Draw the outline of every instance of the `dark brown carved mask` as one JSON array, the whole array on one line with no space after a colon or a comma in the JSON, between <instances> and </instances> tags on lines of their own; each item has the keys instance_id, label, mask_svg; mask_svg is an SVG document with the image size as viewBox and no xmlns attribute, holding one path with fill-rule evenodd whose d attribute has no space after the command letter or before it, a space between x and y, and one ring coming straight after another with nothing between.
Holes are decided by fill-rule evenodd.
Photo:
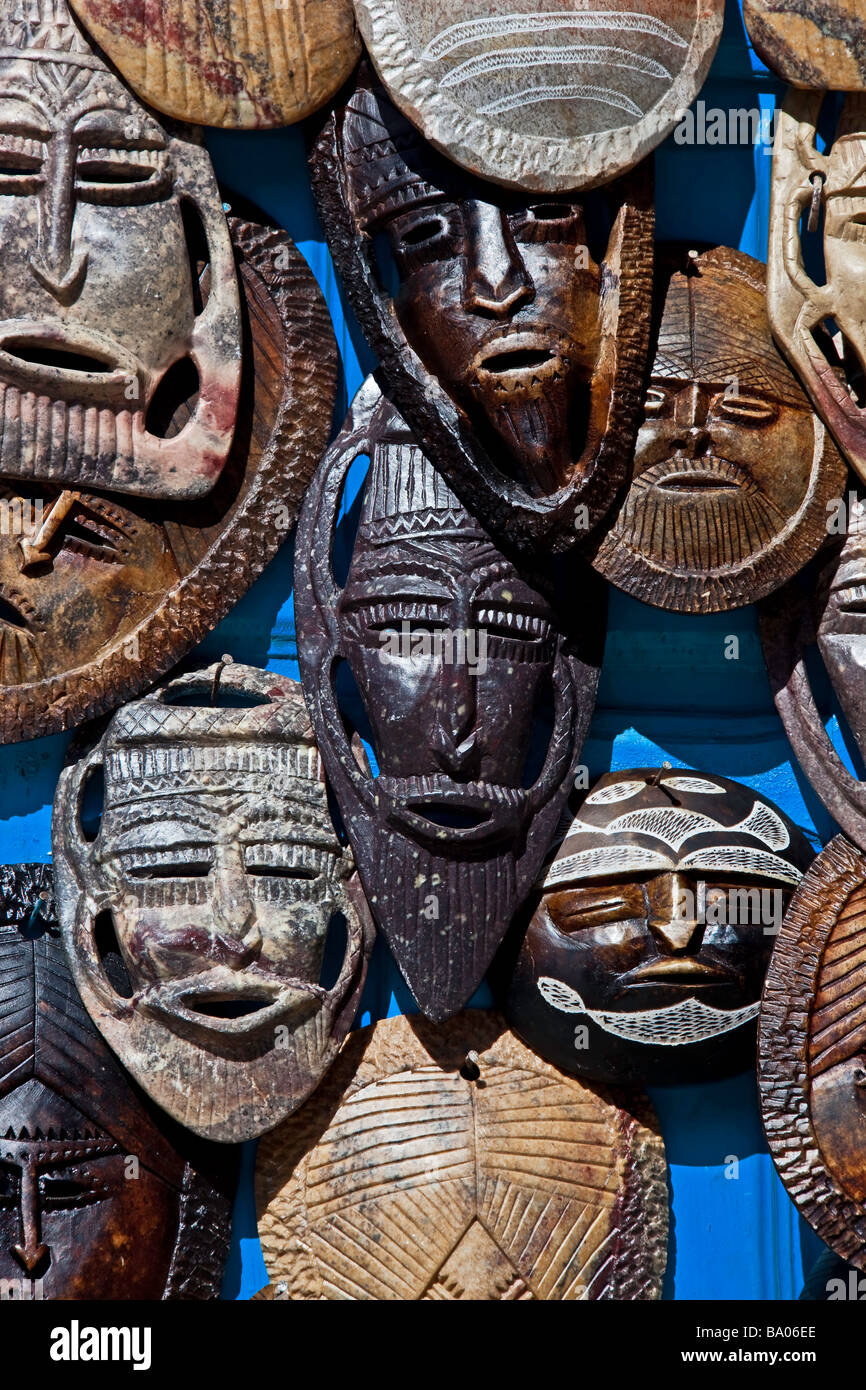
<instances>
[{"instance_id":1,"label":"dark brown carved mask","mask_svg":"<svg viewBox=\"0 0 866 1390\"><path fill-rule=\"evenodd\" d=\"M839 834L818 856L795 894L777 940L768 972L761 1011L759 1061L762 1114L770 1150L791 1198L822 1239L840 1256L866 1271L866 929L866 857Z\"/></svg>"},{"instance_id":2,"label":"dark brown carved mask","mask_svg":"<svg viewBox=\"0 0 866 1390\"><path fill-rule=\"evenodd\" d=\"M652 249L652 220L644 172L604 193L578 198L510 194L463 173L436 154L364 76L346 104L331 117L313 153L313 179L329 243L357 314L388 375L395 402L428 452L460 495L492 530L518 543L566 548L605 514L623 480L634 436L636 398L645 365ZM384 267L386 249L394 264Z\"/></svg>"},{"instance_id":3,"label":"dark brown carved mask","mask_svg":"<svg viewBox=\"0 0 866 1390\"><path fill-rule=\"evenodd\" d=\"M0 1284L19 1298L74 1299L212 1299L218 1297L229 1238L236 1152L198 1142L159 1115L124 1074L90 1022L70 978L55 918L50 869L38 865L0 867Z\"/></svg>"},{"instance_id":4,"label":"dark brown carved mask","mask_svg":"<svg viewBox=\"0 0 866 1390\"><path fill-rule=\"evenodd\" d=\"M814 855L802 833L768 801L736 782L710 774L642 769L605 775L585 798L541 880L542 896L526 931L510 988L508 1011L510 1023L539 1054L565 1070L608 1082L701 1080L733 1071L754 1055L755 1026L764 974L787 901Z\"/></svg>"},{"instance_id":5,"label":"dark brown carved mask","mask_svg":"<svg viewBox=\"0 0 866 1390\"><path fill-rule=\"evenodd\" d=\"M662 249L656 279L654 359L635 451L633 477L610 531L599 541L593 563L608 580L636 597L663 608L689 612L721 611L753 602L781 585L812 557L826 537L827 503L842 494L847 476L843 462L799 384L773 343L767 316L763 266L742 253L719 247L698 256L683 246Z\"/></svg>"},{"instance_id":6,"label":"dark brown carved mask","mask_svg":"<svg viewBox=\"0 0 866 1390\"><path fill-rule=\"evenodd\" d=\"M826 731L812 687L806 650L816 641L824 666L862 756L866 756L866 693L863 685L866 650L866 505L851 491L844 506L848 534L828 551L816 574L808 571L762 605L760 615L764 654L776 705L799 763L820 798L842 829L861 848L866 847L866 786L847 770Z\"/></svg>"},{"instance_id":7,"label":"dark brown carved mask","mask_svg":"<svg viewBox=\"0 0 866 1390\"><path fill-rule=\"evenodd\" d=\"M305 502L296 553L296 604L302 677L316 733L374 914L423 1013L441 1021L463 1005L480 982L512 916L531 885L556 823L591 718L598 676L603 596L593 587L581 594L582 634L566 639L540 579L521 572L459 503L371 378L358 396L346 426L319 471ZM341 588L334 578L331 552L343 484L353 460L365 453L372 461L347 581ZM373 777L355 758L337 699L341 663L349 667L370 727L379 776ZM546 700L552 708L542 737L538 715ZM574 583L593 583L590 571Z\"/></svg>"},{"instance_id":8,"label":"dark brown carved mask","mask_svg":"<svg viewBox=\"0 0 866 1390\"><path fill-rule=\"evenodd\" d=\"M285 678L232 664L178 678L144 700L119 710L96 749L61 776L55 804L54 847L60 914L72 970L88 1011L116 1053L154 1100L195 1133L225 1142L253 1138L301 1105L334 1057L355 1016L374 931L348 852L333 829L321 764L299 686ZM88 841L80 814L88 781L100 769L104 780L104 811L96 837ZM333 925L338 956L330 983L323 979L326 939Z\"/></svg>"},{"instance_id":9,"label":"dark brown carved mask","mask_svg":"<svg viewBox=\"0 0 866 1390\"><path fill-rule=\"evenodd\" d=\"M240 305L231 244L208 154L192 135L171 131L133 96L86 39L62 0L40 0L35 4L6 4L0 26L0 235L4 259L0 302L0 476L72 487L88 487L174 501L199 497L211 491L227 459L236 423L241 375ZM185 366L198 377L198 404L182 431L167 439L158 430L158 389ZM211 283L206 305L197 303L188 247L189 227L197 224L210 249Z\"/></svg>"}]
</instances>

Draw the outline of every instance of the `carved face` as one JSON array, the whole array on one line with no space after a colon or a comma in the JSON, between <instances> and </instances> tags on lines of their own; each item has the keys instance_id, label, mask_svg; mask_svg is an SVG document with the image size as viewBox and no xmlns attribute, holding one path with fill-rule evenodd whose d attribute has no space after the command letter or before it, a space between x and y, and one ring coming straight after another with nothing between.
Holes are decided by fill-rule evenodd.
<instances>
[{"instance_id":1,"label":"carved face","mask_svg":"<svg viewBox=\"0 0 866 1390\"><path fill-rule=\"evenodd\" d=\"M674 252L660 281L664 299L652 370L636 445L633 478L613 528L600 544L596 565L617 586L659 606L684 611L714 611L749 602L778 585L801 566L826 537L826 508L815 506L816 488L824 502L843 491L845 470L799 386L774 347L768 325L759 265L738 253L723 249L697 257Z\"/></svg>"},{"instance_id":2,"label":"carved face","mask_svg":"<svg viewBox=\"0 0 866 1390\"><path fill-rule=\"evenodd\" d=\"M607 510L625 473L634 427L634 396L644 365L649 306L651 224L645 180L582 199L511 193L467 176L435 153L393 108L380 89L359 85L335 121L337 165L321 143L314 173L325 225L333 228L333 249L363 325L389 374L397 401L422 443L472 510L513 544L544 539L563 550Z\"/></svg>"},{"instance_id":3,"label":"carved face","mask_svg":"<svg viewBox=\"0 0 866 1390\"><path fill-rule=\"evenodd\" d=\"M0 238L4 247L4 273L0 290L0 473L5 476L177 499L202 496L214 486L232 445L240 384L240 306L230 242L208 155L192 141L169 133L125 88L88 44L63 6L51 2L44 20L23 21L7 16L0 24ZM198 401L191 420L176 438L163 437L173 402L186 399L197 376ZM200 242L207 244L212 268L210 291L203 305L191 273Z\"/></svg>"},{"instance_id":4,"label":"carved face","mask_svg":"<svg viewBox=\"0 0 866 1390\"><path fill-rule=\"evenodd\" d=\"M8 997L0 1011L7 1021L0 1031L0 1282L21 1298L70 1299L216 1297L229 1234L232 1157L230 1151L208 1152L199 1144L198 1156L213 1172L193 1171L168 1130L160 1128L93 1028L72 985L53 914L50 869L15 865L0 871L0 963ZM184 1191L195 1201L197 1219L191 1224ZM211 1184L220 1171L227 1184L224 1196ZM196 1291L187 1283L193 1271Z\"/></svg>"},{"instance_id":5,"label":"carved face","mask_svg":"<svg viewBox=\"0 0 866 1390\"><path fill-rule=\"evenodd\" d=\"M299 1104L324 1071L350 1024L370 945L348 880L352 866L331 825L323 777L297 686L248 668L227 667L226 688L263 706L259 709L171 708L159 697L120 711L95 755L70 779L60 795L70 838L61 835L61 853L77 864L80 886L96 894L111 913L117 946L129 979L125 995L118 994L94 950L99 927L65 878L62 908L89 1009L128 1067L159 1103L196 1132L223 1140L252 1137ZM83 778L98 760L104 767L107 803L92 850L83 843L75 809ZM327 929L340 914L347 925L333 988L320 985ZM171 688L168 695L206 699L214 671ZM170 1056L175 1076L153 1076ZM271 793L262 801L262 775ZM188 1094L196 1075L199 1095Z\"/></svg>"},{"instance_id":6,"label":"carved face","mask_svg":"<svg viewBox=\"0 0 866 1390\"><path fill-rule=\"evenodd\" d=\"M764 973L788 899L812 854L801 834L770 805L736 783L708 775L637 772L607 775L589 794L543 879L543 896L529 924L511 987L509 1009L513 1024L536 1050L564 1069L607 1081L671 1081L722 1074L749 1059Z\"/></svg>"},{"instance_id":7,"label":"carved face","mask_svg":"<svg viewBox=\"0 0 866 1390\"><path fill-rule=\"evenodd\" d=\"M323 468L305 514L311 544L300 538L297 582L302 665L323 749L373 910L423 1011L444 1018L465 1002L481 977L528 884L529 864L539 862L591 713L596 669L566 656L565 642L549 600L491 541L463 508L370 382L355 407L355 418L370 408L362 431L349 425ZM329 544L335 522L339 482L364 442L373 460L346 586L340 591L330 581ZM336 702L335 683L341 658L348 663L369 722L379 776L371 777L355 762ZM553 729L538 718L544 701L551 703Z\"/></svg>"}]
</instances>

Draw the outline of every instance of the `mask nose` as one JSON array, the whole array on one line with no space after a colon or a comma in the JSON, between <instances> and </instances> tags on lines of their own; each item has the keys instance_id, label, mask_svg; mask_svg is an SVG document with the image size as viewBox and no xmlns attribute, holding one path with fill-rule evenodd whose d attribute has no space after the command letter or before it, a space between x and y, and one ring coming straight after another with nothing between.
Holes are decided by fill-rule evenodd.
<instances>
[{"instance_id":1,"label":"mask nose","mask_svg":"<svg viewBox=\"0 0 866 1390\"><path fill-rule=\"evenodd\" d=\"M235 844L215 846L213 869L210 876L210 903L215 931L240 940L253 951L260 950L262 943L261 933L255 920L255 911L243 858L243 848Z\"/></svg>"},{"instance_id":2,"label":"mask nose","mask_svg":"<svg viewBox=\"0 0 866 1390\"><path fill-rule=\"evenodd\" d=\"M38 1177L34 1164L27 1163L22 1165L20 1172L21 1191L20 1200L20 1214L22 1238L21 1242L12 1246L12 1253L17 1261L28 1274L32 1273L49 1252L49 1248L41 1240L39 1204Z\"/></svg>"},{"instance_id":3,"label":"mask nose","mask_svg":"<svg viewBox=\"0 0 866 1390\"><path fill-rule=\"evenodd\" d=\"M711 442L711 437L706 426L708 410L707 403L697 383L692 382L679 396L676 406L676 423L678 427L677 441L689 456L696 457L707 452Z\"/></svg>"},{"instance_id":4,"label":"mask nose","mask_svg":"<svg viewBox=\"0 0 866 1390\"><path fill-rule=\"evenodd\" d=\"M471 311L496 317L508 317L517 309L534 298L535 291L504 212L491 204L472 200L464 205L464 217L467 241L467 267L466 304Z\"/></svg>"},{"instance_id":5,"label":"mask nose","mask_svg":"<svg viewBox=\"0 0 866 1390\"><path fill-rule=\"evenodd\" d=\"M664 954L681 954L696 951L700 946L703 935L701 886L676 874L670 874L651 884L649 888L649 929Z\"/></svg>"},{"instance_id":6,"label":"mask nose","mask_svg":"<svg viewBox=\"0 0 866 1390\"><path fill-rule=\"evenodd\" d=\"M77 149L70 137L58 133L52 141L44 166L45 182L39 199L39 231L37 251L30 261L31 271L40 284L61 305L68 306L79 296L85 279L88 261L87 252L75 252L73 245L73 227L75 215L75 190Z\"/></svg>"},{"instance_id":7,"label":"mask nose","mask_svg":"<svg viewBox=\"0 0 866 1390\"><path fill-rule=\"evenodd\" d=\"M480 759L479 732L476 727L477 703L473 677L465 660L445 668L439 694L439 705L434 754L441 769L451 776L461 778L474 776L477 772Z\"/></svg>"}]
</instances>

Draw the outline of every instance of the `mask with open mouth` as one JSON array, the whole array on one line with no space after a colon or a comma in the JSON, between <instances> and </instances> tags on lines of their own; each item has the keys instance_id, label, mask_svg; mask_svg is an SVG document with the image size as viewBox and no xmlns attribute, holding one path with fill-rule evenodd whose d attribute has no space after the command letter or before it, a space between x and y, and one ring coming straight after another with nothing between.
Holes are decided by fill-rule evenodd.
<instances>
[{"instance_id":1,"label":"mask with open mouth","mask_svg":"<svg viewBox=\"0 0 866 1390\"><path fill-rule=\"evenodd\" d=\"M61 776L55 804L54 849L60 914L69 959L84 1002L106 1039L145 1090L176 1119L203 1137L229 1142L254 1138L302 1104L336 1054L355 1014L374 932L350 857L333 827L322 768L298 685L246 666L222 665L178 679L117 713L96 749ZM104 807L97 835L88 840L81 814L87 783L100 772L104 781Z\"/></svg>"},{"instance_id":2,"label":"mask with open mouth","mask_svg":"<svg viewBox=\"0 0 866 1390\"><path fill-rule=\"evenodd\" d=\"M754 1052L755 1026L764 974L787 901L814 856L802 833L772 805L741 784L711 774L643 769L608 774L597 783L565 827L564 837L540 878L542 896L522 940L508 995L509 1021L532 1048L565 1070L612 1083L685 1081L711 1078L747 1065Z\"/></svg>"},{"instance_id":3,"label":"mask with open mouth","mask_svg":"<svg viewBox=\"0 0 866 1390\"><path fill-rule=\"evenodd\" d=\"M762 1001L759 1042L759 1074L762 1116L768 1144L784 1185L804 1218L839 1256L866 1272L866 993L866 857L840 834L820 853L794 895L774 948Z\"/></svg>"},{"instance_id":4,"label":"mask with open mouth","mask_svg":"<svg viewBox=\"0 0 866 1390\"><path fill-rule=\"evenodd\" d=\"M0 475L74 488L87 487L175 501L201 498L213 489L228 458L237 419L241 377L241 311L232 248L209 156L191 133L171 132L129 92L87 40L61 0L12 0L0 21L0 236L4 249L4 271L0 288ZM167 400L192 378L197 381L197 403L183 429L170 439L161 428ZM206 304L198 301L193 245L206 244L211 277Z\"/></svg>"},{"instance_id":5,"label":"mask with open mouth","mask_svg":"<svg viewBox=\"0 0 866 1390\"><path fill-rule=\"evenodd\" d=\"M55 917L51 870L42 864L0 867L0 1280L6 1297L21 1299L106 1300L217 1299L229 1241L238 1152L193 1139L150 1104L122 1070L89 1019L71 980Z\"/></svg>"},{"instance_id":6,"label":"mask with open mouth","mask_svg":"<svg viewBox=\"0 0 866 1390\"><path fill-rule=\"evenodd\" d=\"M762 604L759 611L762 644L775 703L800 766L838 825L860 848L866 850L866 784L849 771L829 737L814 694L807 651L815 644L862 757L866 757L866 691L863 686L866 669L866 504L851 491L844 506L848 532L828 553L816 575L808 571Z\"/></svg>"},{"instance_id":7,"label":"mask with open mouth","mask_svg":"<svg viewBox=\"0 0 866 1390\"><path fill-rule=\"evenodd\" d=\"M411 0L355 0L358 23L368 51L392 99L438 149L474 173L511 187L553 192L593 187L624 172L659 144L679 120L701 88L722 31L724 0L605 0L604 9L574 0L544 6L533 0Z\"/></svg>"},{"instance_id":8,"label":"mask with open mouth","mask_svg":"<svg viewBox=\"0 0 866 1390\"><path fill-rule=\"evenodd\" d=\"M864 287L866 253L866 94L848 93L831 146L823 155L817 148L817 127L826 93L790 89L779 113L774 146L768 258L767 299L772 330L845 456L862 479L866 480L866 294ZM818 240L823 257L826 283L817 285L806 268L804 248Z\"/></svg>"},{"instance_id":9,"label":"mask with open mouth","mask_svg":"<svg viewBox=\"0 0 866 1390\"><path fill-rule=\"evenodd\" d=\"M698 255L684 246L660 247L656 286L654 358L635 450L633 476L610 529L593 546L593 564L607 579L634 596L659 607L688 612L721 611L753 602L781 585L810 559L826 538L827 503L845 490L846 467L797 381L771 340L764 293L764 268L748 256L722 247Z\"/></svg>"},{"instance_id":10,"label":"mask with open mouth","mask_svg":"<svg viewBox=\"0 0 866 1390\"><path fill-rule=\"evenodd\" d=\"M540 576L522 573L460 504L371 377L356 399L351 416L311 485L303 510L296 551L295 590L301 672L313 722L374 914L423 1013L441 1021L462 1006L478 986L513 915L531 885L568 790L595 702L604 601L587 569L580 632L565 634ZM351 464L364 454L371 464L347 580L342 588L335 579L333 553L343 487ZM343 662L354 679L362 710L346 710L357 725L366 716L380 773L374 778L353 753L336 692Z\"/></svg>"},{"instance_id":11,"label":"mask with open mouth","mask_svg":"<svg viewBox=\"0 0 866 1390\"><path fill-rule=\"evenodd\" d=\"M425 450L484 525L513 545L567 549L602 518L624 479L633 443L637 404L647 351L653 227L647 171L585 198L515 196L465 175L436 154L395 109L364 68L348 102L330 117L312 153L313 182L332 252L361 323L388 376L392 397Z\"/></svg>"}]
</instances>

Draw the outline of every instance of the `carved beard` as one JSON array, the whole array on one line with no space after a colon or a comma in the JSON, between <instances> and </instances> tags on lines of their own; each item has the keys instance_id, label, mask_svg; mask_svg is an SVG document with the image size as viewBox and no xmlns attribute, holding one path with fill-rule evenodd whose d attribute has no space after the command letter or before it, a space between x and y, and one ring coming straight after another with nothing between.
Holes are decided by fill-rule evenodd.
<instances>
[{"instance_id":1,"label":"carved beard","mask_svg":"<svg viewBox=\"0 0 866 1390\"><path fill-rule=\"evenodd\" d=\"M707 491L696 500L694 489L682 494L663 488L664 478L687 467L695 471L695 459L676 456L645 471L633 480L617 525L620 540L637 554L664 569L703 573L722 568L736 568L766 548L785 526L785 516L737 463L712 455L701 458L699 468L707 475ZM714 475L718 480L718 489L712 486Z\"/></svg>"}]
</instances>

